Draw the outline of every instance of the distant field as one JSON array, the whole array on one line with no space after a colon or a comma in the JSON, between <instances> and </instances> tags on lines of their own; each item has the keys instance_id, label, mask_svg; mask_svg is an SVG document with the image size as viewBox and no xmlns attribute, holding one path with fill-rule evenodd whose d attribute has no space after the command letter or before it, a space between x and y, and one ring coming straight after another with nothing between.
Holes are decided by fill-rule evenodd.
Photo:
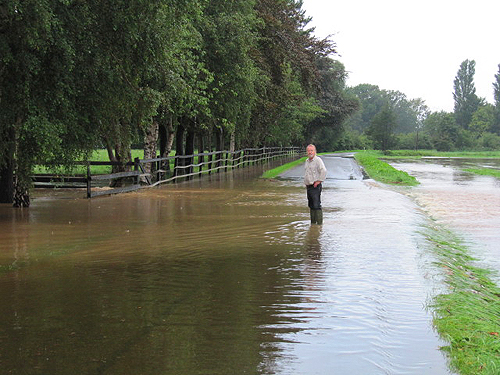
<instances>
[{"instance_id":1,"label":"distant field","mask_svg":"<svg viewBox=\"0 0 500 375\"><path fill-rule=\"evenodd\" d=\"M36 166L34 170L34 174L55 173L74 175L86 174L87 170L86 166L79 165L70 168L64 167L55 167L51 168L43 166ZM94 151L89 161L108 161L110 160L106 149L100 149ZM111 166L91 166L91 170L92 174L104 174L111 173ZM137 157L141 159L144 157L144 150L132 150L132 161Z\"/></svg>"}]
</instances>

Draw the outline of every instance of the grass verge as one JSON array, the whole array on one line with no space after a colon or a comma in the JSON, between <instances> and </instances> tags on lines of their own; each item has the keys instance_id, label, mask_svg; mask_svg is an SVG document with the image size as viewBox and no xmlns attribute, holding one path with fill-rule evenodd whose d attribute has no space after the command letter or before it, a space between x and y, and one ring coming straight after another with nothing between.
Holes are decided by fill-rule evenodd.
<instances>
[{"instance_id":1,"label":"grass verge","mask_svg":"<svg viewBox=\"0 0 500 375\"><path fill-rule=\"evenodd\" d=\"M447 289L445 293L436 296L431 306L434 314L434 324L439 334L449 344L442 348L449 355L451 369L463 375L483 374L487 375L500 374L500 288L491 280L492 272L478 267L474 264L476 260L470 256L467 249L455 235L441 228L428 228L425 234L433 251L436 255L438 265L444 273Z\"/></svg>"},{"instance_id":2,"label":"grass verge","mask_svg":"<svg viewBox=\"0 0 500 375\"><path fill-rule=\"evenodd\" d=\"M458 158L456 157L467 158L500 158L500 151L464 151L444 152L432 150L391 150L383 153L377 152L381 157L386 158L400 158L441 157Z\"/></svg>"},{"instance_id":3,"label":"grass verge","mask_svg":"<svg viewBox=\"0 0 500 375\"><path fill-rule=\"evenodd\" d=\"M466 168L468 169L464 169L464 171L470 172L475 174L482 175L492 176L498 178L500 178L500 170L493 169L487 168L476 169L472 168Z\"/></svg>"},{"instance_id":4,"label":"grass verge","mask_svg":"<svg viewBox=\"0 0 500 375\"><path fill-rule=\"evenodd\" d=\"M264 172L261 178L274 178L285 171L294 167L302 163L306 160L307 157L303 157L299 159L282 165L273 169Z\"/></svg>"},{"instance_id":5,"label":"grass verge","mask_svg":"<svg viewBox=\"0 0 500 375\"><path fill-rule=\"evenodd\" d=\"M363 167L366 173L373 179L384 183L410 186L414 186L419 184L415 177L411 176L407 173L396 169L385 162L378 159L383 156L380 152L368 151L363 151L355 153L355 158L359 164Z\"/></svg>"}]
</instances>

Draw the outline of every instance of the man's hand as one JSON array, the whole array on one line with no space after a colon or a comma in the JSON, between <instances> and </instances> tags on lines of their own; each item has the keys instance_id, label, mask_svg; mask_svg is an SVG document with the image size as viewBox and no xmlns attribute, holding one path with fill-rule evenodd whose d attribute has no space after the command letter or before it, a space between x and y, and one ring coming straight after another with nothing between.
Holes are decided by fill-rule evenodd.
<instances>
[{"instance_id":1,"label":"man's hand","mask_svg":"<svg viewBox=\"0 0 500 375\"><path fill-rule=\"evenodd\" d=\"M313 185L315 189L320 183L321 185L321 181L315 181Z\"/></svg>"}]
</instances>

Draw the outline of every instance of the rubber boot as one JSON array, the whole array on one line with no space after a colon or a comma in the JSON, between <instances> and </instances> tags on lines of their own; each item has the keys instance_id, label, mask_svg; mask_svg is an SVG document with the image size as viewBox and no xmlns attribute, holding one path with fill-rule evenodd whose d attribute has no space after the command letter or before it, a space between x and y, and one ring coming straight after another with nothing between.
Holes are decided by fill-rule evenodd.
<instances>
[{"instance_id":1,"label":"rubber boot","mask_svg":"<svg viewBox=\"0 0 500 375\"><path fill-rule=\"evenodd\" d=\"M312 209L310 209L310 214L311 224L316 224L316 210Z\"/></svg>"},{"instance_id":2,"label":"rubber boot","mask_svg":"<svg viewBox=\"0 0 500 375\"><path fill-rule=\"evenodd\" d=\"M323 216L322 209L319 209L314 211L316 211L315 215L316 223L316 224L321 225L323 224Z\"/></svg>"}]
</instances>

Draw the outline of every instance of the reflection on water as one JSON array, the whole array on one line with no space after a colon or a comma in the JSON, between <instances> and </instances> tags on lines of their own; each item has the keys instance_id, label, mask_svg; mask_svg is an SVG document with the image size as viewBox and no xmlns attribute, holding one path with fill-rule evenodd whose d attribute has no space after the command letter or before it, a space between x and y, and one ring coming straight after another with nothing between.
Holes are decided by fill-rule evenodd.
<instances>
[{"instance_id":1,"label":"reflection on water","mask_svg":"<svg viewBox=\"0 0 500 375\"><path fill-rule=\"evenodd\" d=\"M0 205L0 374L332 374L448 374L425 304L433 284L424 271L431 259L420 250L415 230L423 217L408 198L364 181L327 181L323 195L325 225L310 226L302 182L221 178L96 199L38 199L28 210L16 210Z\"/></svg>"}]
</instances>

